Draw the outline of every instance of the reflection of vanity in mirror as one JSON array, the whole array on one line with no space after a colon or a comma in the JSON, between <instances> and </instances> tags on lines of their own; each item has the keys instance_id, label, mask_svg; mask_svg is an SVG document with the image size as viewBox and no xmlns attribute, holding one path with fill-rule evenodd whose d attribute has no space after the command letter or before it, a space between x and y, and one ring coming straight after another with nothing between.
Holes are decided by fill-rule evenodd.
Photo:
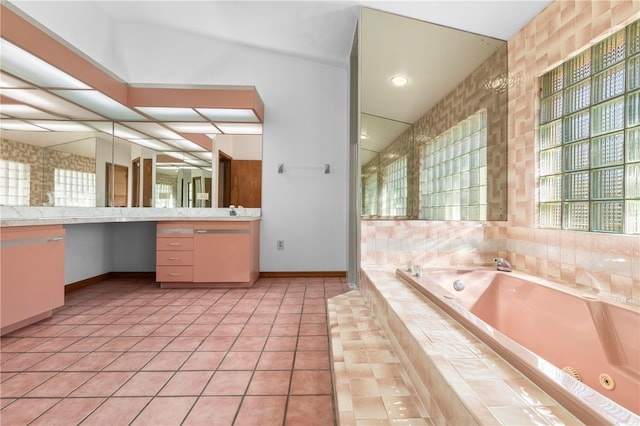
<instances>
[{"instance_id":1,"label":"reflection of vanity in mirror","mask_svg":"<svg viewBox=\"0 0 640 426\"><path fill-rule=\"evenodd\" d=\"M364 218L390 219L465 220L506 220L507 189L507 86L511 83L507 71L507 42L363 7L360 23L359 43L360 91L360 115L361 213Z\"/></svg>"}]
</instances>

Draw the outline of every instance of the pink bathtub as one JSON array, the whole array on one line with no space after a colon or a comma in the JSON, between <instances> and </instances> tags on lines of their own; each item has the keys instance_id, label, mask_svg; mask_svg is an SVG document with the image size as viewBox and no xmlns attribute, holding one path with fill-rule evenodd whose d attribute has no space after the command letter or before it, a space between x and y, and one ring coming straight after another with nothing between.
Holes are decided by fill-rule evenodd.
<instances>
[{"instance_id":1,"label":"pink bathtub","mask_svg":"<svg viewBox=\"0 0 640 426\"><path fill-rule=\"evenodd\" d=\"M399 269L397 274L461 323L580 419L589 424L608 422L626 424L640 424L640 361L640 309L612 301L606 301L576 289L564 287L526 275L488 270L439 270L424 270L421 278L414 278ZM463 281L465 289L457 292L452 284L457 280Z\"/></svg>"}]
</instances>

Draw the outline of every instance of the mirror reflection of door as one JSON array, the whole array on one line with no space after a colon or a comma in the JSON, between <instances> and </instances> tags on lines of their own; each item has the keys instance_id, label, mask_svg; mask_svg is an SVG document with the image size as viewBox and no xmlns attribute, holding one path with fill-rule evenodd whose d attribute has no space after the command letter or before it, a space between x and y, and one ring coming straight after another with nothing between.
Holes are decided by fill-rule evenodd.
<instances>
[{"instance_id":1,"label":"mirror reflection of door","mask_svg":"<svg viewBox=\"0 0 640 426\"><path fill-rule=\"evenodd\" d=\"M143 158L143 165L142 176L143 180L142 191L142 199L143 207L153 207L153 176L154 172L153 167L153 160L150 158Z\"/></svg>"},{"instance_id":2,"label":"mirror reflection of door","mask_svg":"<svg viewBox=\"0 0 640 426\"><path fill-rule=\"evenodd\" d=\"M204 191L207 195L207 199L205 200L203 208L204 207L211 207L212 205L212 178L210 177L205 177L204 180Z\"/></svg>"},{"instance_id":3,"label":"mirror reflection of door","mask_svg":"<svg viewBox=\"0 0 640 426\"><path fill-rule=\"evenodd\" d=\"M251 208L261 208L261 192L262 160L233 160L231 163L231 172L230 176L231 182L231 193L230 204Z\"/></svg>"},{"instance_id":4,"label":"mirror reflection of door","mask_svg":"<svg viewBox=\"0 0 640 426\"><path fill-rule=\"evenodd\" d=\"M110 163L106 163L106 185L107 187L105 193L107 194L106 205L116 207L127 207L128 189L128 168L129 167Z\"/></svg>"},{"instance_id":5,"label":"mirror reflection of door","mask_svg":"<svg viewBox=\"0 0 640 426\"><path fill-rule=\"evenodd\" d=\"M146 158L142 160L142 171L141 168L141 159L138 157L132 161L132 207L152 207L153 200L152 197L152 186L153 164L152 159Z\"/></svg>"},{"instance_id":6,"label":"mirror reflection of door","mask_svg":"<svg viewBox=\"0 0 640 426\"><path fill-rule=\"evenodd\" d=\"M231 204L231 164L233 158L219 150L218 182L218 207L227 207Z\"/></svg>"},{"instance_id":7,"label":"mirror reflection of door","mask_svg":"<svg viewBox=\"0 0 640 426\"><path fill-rule=\"evenodd\" d=\"M141 182L140 163L140 158L138 157L132 161L132 207L140 207L140 186Z\"/></svg>"}]
</instances>

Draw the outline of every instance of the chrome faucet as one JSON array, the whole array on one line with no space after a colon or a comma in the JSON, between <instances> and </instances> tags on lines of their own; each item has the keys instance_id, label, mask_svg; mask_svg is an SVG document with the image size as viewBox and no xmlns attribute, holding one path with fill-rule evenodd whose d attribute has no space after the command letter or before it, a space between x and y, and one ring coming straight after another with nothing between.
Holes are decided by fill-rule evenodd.
<instances>
[{"instance_id":1,"label":"chrome faucet","mask_svg":"<svg viewBox=\"0 0 640 426\"><path fill-rule=\"evenodd\" d=\"M494 260L497 264L497 270L499 271L510 272L512 271L510 263L505 259L501 257L499 257L494 259Z\"/></svg>"},{"instance_id":2,"label":"chrome faucet","mask_svg":"<svg viewBox=\"0 0 640 426\"><path fill-rule=\"evenodd\" d=\"M230 205L229 208L229 212L230 216L237 216L237 213L234 205Z\"/></svg>"}]
</instances>

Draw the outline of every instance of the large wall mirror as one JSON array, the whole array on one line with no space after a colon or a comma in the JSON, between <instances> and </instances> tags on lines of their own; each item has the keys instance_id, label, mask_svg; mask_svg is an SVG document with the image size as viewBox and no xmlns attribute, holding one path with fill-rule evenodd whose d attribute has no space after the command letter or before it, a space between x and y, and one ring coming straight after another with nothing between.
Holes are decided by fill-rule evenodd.
<instances>
[{"instance_id":1,"label":"large wall mirror","mask_svg":"<svg viewBox=\"0 0 640 426\"><path fill-rule=\"evenodd\" d=\"M261 181L262 135L217 135L213 140L212 151L181 151L157 141L151 147L150 140L141 145L113 135L108 129L113 123L103 122L100 127L106 130L82 129L83 123L67 122L69 128L77 126L77 131L50 131L36 128L38 121L18 122L16 118L2 120L2 137L0 141L0 171L3 183L0 189L0 205L15 206L98 207L122 207L207 208L233 205L254 208L261 208ZM26 127L31 126L31 130L11 130L11 126ZM56 125L63 125L65 121L56 121Z\"/></svg>"},{"instance_id":2,"label":"large wall mirror","mask_svg":"<svg viewBox=\"0 0 640 426\"><path fill-rule=\"evenodd\" d=\"M8 5L2 4L0 8L3 26L0 42L0 172L0 205L12 206L212 208L233 205L254 208L261 208L262 125L264 118L264 105L254 86L216 86L170 87L160 85L131 86L117 79L58 40L36 27Z\"/></svg>"},{"instance_id":3,"label":"large wall mirror","mask_svg":"<svg viewBox=\"0 0 640 426\"><path fill-rule=\"evenodd\" d=\"M504 41L363 7L359 26L360 108L361 211L363 217L377 219L474 220L507 220L507 91L510 81L507 66L507 45Z\"/></svg>"}]
</instances>

